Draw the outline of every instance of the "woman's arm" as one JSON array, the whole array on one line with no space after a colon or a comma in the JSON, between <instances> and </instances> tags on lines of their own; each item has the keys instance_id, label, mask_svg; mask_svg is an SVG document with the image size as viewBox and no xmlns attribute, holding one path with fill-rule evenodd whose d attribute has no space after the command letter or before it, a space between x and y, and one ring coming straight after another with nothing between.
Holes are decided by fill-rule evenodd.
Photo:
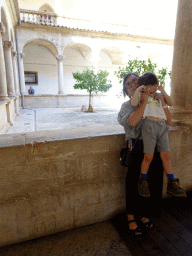
<instances>
[{"instance_id":1,"label":"woman's arm","mask_svg":"<svg viewBox=\"0 0 192 256\"><path fill-rule=\"evenodd\" d=\"M143 115L146 105L148 98L148 96L144 91L141 96L141 104L129 117L128 122L131 127L133 127L137 125L141 120L143 116Z\"/></svg>"}]
</instances>

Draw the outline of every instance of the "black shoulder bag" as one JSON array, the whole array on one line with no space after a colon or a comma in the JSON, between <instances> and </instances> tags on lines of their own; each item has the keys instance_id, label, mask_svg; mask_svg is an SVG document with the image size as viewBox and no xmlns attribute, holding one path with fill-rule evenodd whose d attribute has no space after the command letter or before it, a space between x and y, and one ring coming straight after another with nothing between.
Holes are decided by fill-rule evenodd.
<instances>
[{"instance_id":1,"label":"black shoulder bag","mask_svg":"<svg viewBox=\"0 0 192 256\"><path fill-rule=\"evenodd\" d=\"M131 152L135 145L141 135L141 132L138 137L135 140L133 144L131 140L131 145L129 145L129 140L127 140L127 145L121 149L120 154L120 164L126 167L129 167L131 159Z\"/></svg>"}]
</instances>

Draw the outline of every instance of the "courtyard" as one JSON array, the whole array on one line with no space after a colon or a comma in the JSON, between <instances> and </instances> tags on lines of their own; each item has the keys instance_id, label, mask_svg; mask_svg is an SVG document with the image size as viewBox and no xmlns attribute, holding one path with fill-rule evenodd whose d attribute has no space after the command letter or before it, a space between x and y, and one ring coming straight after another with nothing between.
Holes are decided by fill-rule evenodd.
<instances>
[{"instance_id":1,"label":"courtyard","mask_svg":"<svg viewBox=\"0 0 192 256\"><path fill-rule=\"evenodd\" d=\"M14 121L14 125L7 130L6 134L21 133L37 131L50 130L67 129L71 129L87 127L97 127L104 128L107 126L112 126L117 125L123 130L117 121L117 115L120 109L114 108L115 109L107 108L98 108L93 111L95 112L81 112L81 108L36 108L32 109L21 109L19 114Z\"/></svg>"}]
</instances>

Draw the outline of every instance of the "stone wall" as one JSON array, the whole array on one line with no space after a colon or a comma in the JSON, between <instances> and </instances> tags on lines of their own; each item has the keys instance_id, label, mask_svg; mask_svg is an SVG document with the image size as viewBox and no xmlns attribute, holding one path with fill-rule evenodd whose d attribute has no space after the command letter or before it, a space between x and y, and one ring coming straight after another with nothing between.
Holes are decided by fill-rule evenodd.
<instances>
[{"instance_id":1,"label":"stone wall","mask_svg":"<svg viewBox=\"0 0 192 256\"><path fill-rule=\"evenodd\" d=\"M86 105L88 108L89 102L89 95L25 95L24 102L25 109L26 108L66 108L71 107L73 108L78 107L82 108L82 105ZM103 95L94 95L92 99L93 105L93 107L107 107L120 108L120 107L122 103L122 99L123 97L119 99L115 95L114 97Z\"/></svg>"},{"instance_id":2,"label":"stone wall","mask_svg":"<svg viewBox=\"0 0 192 256\"><path fill-rule=\"evenodd\" d=\"M111 134L99 134L99 130L104 128L86 127L88 128L65 130L34 132L24 134L0 135L0 189L1 193L0 202L0 246L34 238L85 225L109 219L119 212L125 210L125 181L126 169L119 164L119 152L124 144L124 136L123 132L118 132L118 127L106 127L106 131ZM187 132L183 129L171 129L170 134L171 157L176 176L180 178L181 184L189 190L192 186L192 179L191 175L192 159L191 133L187 133L191 128ZM165 193L166 186L164 186L164 197Z\"/></svg>"}]
</instances>

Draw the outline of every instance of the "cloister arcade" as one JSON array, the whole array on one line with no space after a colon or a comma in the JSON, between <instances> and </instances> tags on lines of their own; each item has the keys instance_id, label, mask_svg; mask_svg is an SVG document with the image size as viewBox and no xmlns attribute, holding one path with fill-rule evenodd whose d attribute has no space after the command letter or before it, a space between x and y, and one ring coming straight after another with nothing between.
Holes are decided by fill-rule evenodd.
<instances>
[{"instance_id":1,"label":"cloister arcade","mask_svg":"<svg viewBox=\"0 0 192 256\"><path fill-rule=\"evenodd\" d=\"M0 98L2 102L1 113L4 120L0 129L2 134L13 122L15 117L18 113L20 107L43 107L50 106L61 107L82 106L88 94L86 91L73 89L74 81L72 73L77 71L81 71L85 68L94 68L96 71L100 69L109 71L109 80L111 80L113 85L109 92L104 94L98 94L95 98L94 105L110 106L119 100L116 96L121 90L121 86L117 78L114 73L119 67L127 63L128 59L139 58L145 59L150 58L161 66L171 67L173 44L172 40L163 40L155 38L141 37L115 33L118 29L123 30L123 27L116 27L114 32L114 26L99 27L97 30L90 30L90 22L80 21L76 22L57 15L53 7L47 3L42 4L38 10L21 9L19 10L17 1L12 1L12 14L5 5L1 7L1 54L1 75ZM26 82L25 74L32 73L36 75L37 83L31 84ZM35 96L31 97L26 93L31 85L35 90ZM10 16L14 16L14 22L12 22ZM19 19L21 19L21 23L17 24ZM61 103L55 105L56 101ZM150 48L150 52L146 49ZM48 101L50 105L46 105Z\"/></svg>"}]
</instances>

